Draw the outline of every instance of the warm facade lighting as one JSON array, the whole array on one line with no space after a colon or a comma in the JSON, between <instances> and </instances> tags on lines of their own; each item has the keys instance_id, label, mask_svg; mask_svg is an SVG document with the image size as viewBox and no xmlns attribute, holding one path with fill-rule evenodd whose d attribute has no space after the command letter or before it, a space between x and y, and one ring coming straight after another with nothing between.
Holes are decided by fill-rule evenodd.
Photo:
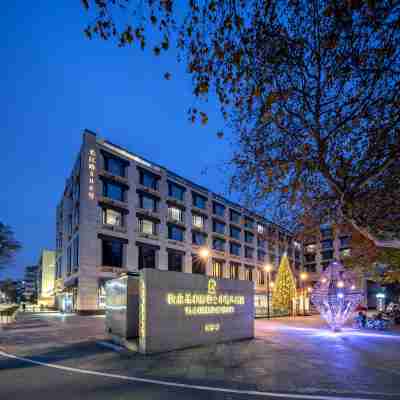
<instances>
[{"instance_id":1,"label":"warm facade lighting","mask_svg":"<svg viewBox=\"0 0 400 400\"><path fill-rule=\"evenodd\" d=\"M204 258L202 259L206 259L208 258L210 253L208 249L206 248L202 248L200 251L200 257Z\"/></svg>"},{"instance_id":2,"label":"warm facade lighting","mask_svg":"<svg viewBox=\"0 0 400 400\"><path fill-rule=\"evenodd\" d=\"M307 273L302 273L300 274L300 278L303 282L304 281L307 279Z\"/></svg>"},{"instance_id":3,"label":"warm facade lighting","mask_svg":"<svg viewBox=\"0 0 400 400\"><path fill-rule=\"evenodd\" d=\"M265 271L268 273L270 273L272 269L272 268L271 264L267 264L265 267Z\"/></svg>"}]
</instances>

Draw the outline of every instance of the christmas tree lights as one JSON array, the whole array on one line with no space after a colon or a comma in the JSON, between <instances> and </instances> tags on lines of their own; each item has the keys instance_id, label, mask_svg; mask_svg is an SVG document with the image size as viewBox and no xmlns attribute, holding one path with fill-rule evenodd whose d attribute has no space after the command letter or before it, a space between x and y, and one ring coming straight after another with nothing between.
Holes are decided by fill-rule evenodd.
<instances>
[{"instance_id":1,"label":"christmas tree lights","mask_svg":"<svg viewBox=\"0 0 400 400\"><path fill-rule=\"evenodd\" d=\"M290 267L288 259L286 253L282 258L280 264L274 286L273 290L272 299L272 305L275 315L287 315L291 313L293 305L293 300L296 296L296 282Z\"/></svg>"}]
</instances>

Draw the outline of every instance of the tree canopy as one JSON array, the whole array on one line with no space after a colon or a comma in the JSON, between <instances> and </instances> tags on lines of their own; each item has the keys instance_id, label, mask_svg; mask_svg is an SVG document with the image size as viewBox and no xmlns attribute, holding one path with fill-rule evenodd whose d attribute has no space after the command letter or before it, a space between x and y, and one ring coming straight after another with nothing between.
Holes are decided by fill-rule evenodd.
<instances>
[{"instance_id":1,"label":"tree canopy","mask_svg":"<svg viewBox=\"0 0 400 400\"><path fill-rule=\"evenodd\" d=\"M10 227L0 222L0 268L3 268L12 261L15 254L21 248L21 244L14 238L14 233Z\"/></svg>"},{"instance_id":2,"label":"tree canopy","mask_svg":"<svg viewBox=\"0 0 400 400\"><path fill-rule=\"evenodd\" d=\"M218 98L222 114L236 136L236 150L232 162L233 168L232 187L241 191L249 191L252 199L268 203L271 199L278 200L279 208L294 217L311 215L319 220L337 220L349 223L366 237L377 243L385 238L387 247L400 247L400 161L400 64L400 1L388 0L190 0L185 2L174 0L83 0L84 7L91 13L89 26L85 30L86 36L115 41L120 46L150 47L156 56L173 48L178 49L178 58L186 63L188 72L192 77L194 97L202 99L214 94ZM193 106L189 111L189 119L207 123L207 115ZM172 76L166 71L166 80Z\"/></svg>"}]
</instances>

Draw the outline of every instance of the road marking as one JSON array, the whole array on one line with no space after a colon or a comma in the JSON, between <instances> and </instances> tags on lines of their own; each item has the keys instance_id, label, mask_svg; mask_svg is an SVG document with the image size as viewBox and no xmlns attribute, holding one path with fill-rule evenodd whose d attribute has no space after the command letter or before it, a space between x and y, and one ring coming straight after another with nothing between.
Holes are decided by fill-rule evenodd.
<instances>
[{"instance_id":1,"label":"road marking","mask_svg":"<svg viewBox=\"0 0 400 400\"><path fill-rule=\"evenodd\" d=\"M65 371L117 379L134 382L146 383L149 384L187 389L209 391L243 395L284 398L286 399L315 400L377 400L379 399L366 398L342 397L332 396L312 395L301 394L266 392L251 390L245 390L217 387L187 384L176 382L172 382L152 379L135 377L96 371L70 367L66 366L42 362L18 356L4 352L0 350L0 356L25 362L45 367L57 369Z\"/></svg>"}]
</instances>

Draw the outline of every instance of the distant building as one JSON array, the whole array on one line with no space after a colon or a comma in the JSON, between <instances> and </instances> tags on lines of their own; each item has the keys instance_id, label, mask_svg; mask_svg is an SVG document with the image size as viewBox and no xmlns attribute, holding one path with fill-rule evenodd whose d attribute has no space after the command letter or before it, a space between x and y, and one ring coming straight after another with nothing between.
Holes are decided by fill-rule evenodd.
<instances>
[{"instance_id":1,"label":"distant building","mask_svg":"<svg viewBox=\"0 0 400 400\"><path fill-rule=\"evenodd\" d=\"M292 233L283 227L272 223L261 216L161 166L146 160L129 151L100 138L86 130L83 136L83 142L70 176L66 183L56 214L56 293L58 306L65 310L84 312L101 311L105 306L105 282L128 271L138 271L144 268L153 268L212 276L216 278L237 279L253 281L256 293L267 293L267 278L264 266L268 263L273 265L272 278L283 254L287 253L295 274L300 273L302 266L302 251L300 243L294 241Z\"/></svg>"},{"instance_id":2,"label":"distant building","mask_svg":"<svg viewBox=\"0 0 400 400\"><path fill-rule=\"evenodd\" d=\"M38 275L37 273L38 281L38 304L53 307L55 303L55 251L47 250L42 250L40 258L38 264Z\"/></svg>"},{"instance_id":3,"label":"distant building","mask_svg":"<svg viewBox=\"0 0 400 400\"><path fill-rule=\"evenodd\" d=\"M328 225L321 225L313 235L309 235L303 242L304 260L304 270L307 274L307 284L313 286L319 278L321 273L325 270L332 261L339 261L346 265L345 261L345 257L351 255L351 232L347 229L335 225L335 227ZM363 276L359 276L357 285L365 292L365 298L367 298L367 279Z\"/></svg>"},{"instance_id":4,"label":"distant building","mask_svg":"<svg viewBox=\"0 0 400 400\"><path fill-rule=\"evenodd\" d=\"M25 274L24 279L25 285L23 294L26 301L35 301L37 300L38 292L38 269L39 269L37 265L32 265L34 266L27 266L25 269Z\"/></svg>"}]
</instances>

